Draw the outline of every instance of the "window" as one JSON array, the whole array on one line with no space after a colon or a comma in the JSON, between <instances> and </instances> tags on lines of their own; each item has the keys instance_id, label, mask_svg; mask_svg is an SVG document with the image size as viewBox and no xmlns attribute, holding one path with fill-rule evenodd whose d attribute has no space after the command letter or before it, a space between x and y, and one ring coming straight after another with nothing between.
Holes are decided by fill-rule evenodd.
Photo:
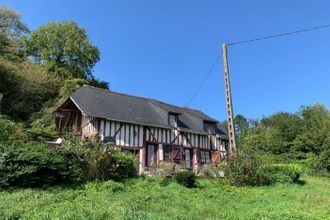
<instances>
[{"instance_id":1,"label":"window","mask_svg":"<svg viewBox=\"0 0 330 220\"><path fill-rule=\"evenodd\" d=\"M205 121L205 119L203 123L204 131L209 133L214 134L216 133L216 124L215 122Z\"/></svg>"},{"instance_id":2,"label":"window","mask_svg":"<svg viewBox=\"0 0 330 220\"><path fill-rule=\"evenodd\" d=\"M168 146L163 146L163 160L166 161L171 162L172 160L172 147Z\"/></svg>"},{"instance_id":3,"label":"window","mask_svg":"<svg viewBox=\"0 0 330 220\"><path fill-rule=\"evenodd\" d=\"M211 162L210 157L210 152L208 151L200 151L201 161L201 163L210 163Z\"/></svg>"},{"instance_id":4,"label":"window","mask_svg":"<svg viewBox=\"0 0 330 220\"><path fill-rule=\"evenodd\" d=\"M177 122L178 116L176 114L170 113L169 116L169 125L173 127L177 127Z\"/></svg>"},{"instance_id":5,"label":"window","mask_svg":"<svg viewBox=\"0 0 330 220\"><path fill-rule=\"evenodd\" d=\"M163 148L163 160L167 162L171 162L180 163L181 159L182 159L182 155L181 150L179 147L174 147L166 145L164 145Z\"/></svg>"},{"instance_id":6,"label":"window","mask_svg":"<svg viewBox=\"0 0 330 220\"><path fill-rule=\"evenodd\" d=\"M140 152L139 151L138 149L134 150L136 149L128 149L122 148L122 152L126 154L132 154L136 155Z\"/></svg>"},{"instance_id":7,"label":"window","mask_svg":"<svg viewBox=\"0 0 330 220\"><path fill-rule=\"evenodd\" d=\"M155 146L150 144L148 145L147 146L147 158L146 165L149 167L153 165L155 161Z\"/></svg>"}]
</instances>

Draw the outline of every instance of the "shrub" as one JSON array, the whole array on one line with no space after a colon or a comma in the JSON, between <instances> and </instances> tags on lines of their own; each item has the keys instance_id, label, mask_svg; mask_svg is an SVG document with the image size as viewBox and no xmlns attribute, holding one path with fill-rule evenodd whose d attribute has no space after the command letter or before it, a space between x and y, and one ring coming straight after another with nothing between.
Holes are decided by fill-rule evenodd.
<instances>
[{"instance_id":1,"label":"shrub","mask_svg":"<svg viewBox=\"0 0 330 220\"><path fill-rule=\"evenodd\" d=\"M52 150L43 145L30 143L28 144L12 144L10 145L0 144L0 187L19 186L38 186L54 184L62 181L61 173L64 169L65 165L62 157L61 157Z\"/></svg>"},{"instance_id":2,"label":"shrub","mask_svg":"<svg viewBox=\"0 0 330 220\"><path fill-rule=\"evenodd\" d=\"M135 177L137 174L137 170L135 162L135 156L131 154L126 154L120 151L121 150L112 146L109 146L104 148L97 148L93 150L90 160L91 162L89 166L89 174L92 179L103 180L101 181L108 180L120 180L131 177Z\"/></svg>"},{"instance_id":3,"label":"shrub","mask_svg":"<svg viewBox=\"0 0 330 220\"><path fill-rule=\"evenodd\" d=\"M239 156L230 160L226 170L227 176L231 185L239 186L243 186L247 185L254 186L268 185L276 183L298 183L300 175L302 172L302 168L297 164L282 164L268 165L264 166L259 163L255 160L245 155Z\"/></svg>"},{"instance_id":4,"label":"shrub","mask_svg":"<svg viewBox=\"0 0 330 220\"><path fill-rule=\"evenodd\" d=\"M257 185L257 171L259 167L259 165L257 162L246 155L238 155L240 156L231 157L228 163L228 165L226 170L227 176L231 185L241 186L250 185Z\"/></svg>"},{"instance_id":5,"label":"shrub","mask_svg":"<svg viewBox=\"0 0 330 220\"><path fill-rule=\"evenodd\" d=\"M273 165L273 174L276 179L275 178L275 182L288 183L297 183L302 172L302 171L301 167L297 164L275 164L277 165Z\"/></svg>"},{"instance_id":6,"label":"shrub","mask_svg":"<svg viewBox=\"0 0 330 220\"><path fill-rule=\"evenodd\" d=\"M184 171L176 173L174 177L177 183L184 186L188 188L193 188L197 186L196 176L194 172L188 171Z\"/></svg>"},{"instance_id":7,"label":"shrub","mask_svg":"<svg viewBox=\"0 0 330 220\"><path fill-rule=\"evenodd\" d=\"M90 141L83 141L76 138L69 138L64 140L61 146L55 149L58 154L63 158L65 165L65 170L62 172L63 178L66 182L75 183L82 182L88 180L88 170L91 151L91 145Z\"/></svg>"},{"instance_id":8,"label":"shrub","mask_svg":"<svg viewBox=\"0 0 330 220\"><path fill-rule=\"evenodd\" d=\"M20 133L20 130L16 124L12 121L7 118L7 117L0 115L0 142L4 143L8 142L12 142L16 140L18 135L19 136L20 136L19 131ZM1 109L1 105L0 107Z\"/></svg>"}]
</instances>

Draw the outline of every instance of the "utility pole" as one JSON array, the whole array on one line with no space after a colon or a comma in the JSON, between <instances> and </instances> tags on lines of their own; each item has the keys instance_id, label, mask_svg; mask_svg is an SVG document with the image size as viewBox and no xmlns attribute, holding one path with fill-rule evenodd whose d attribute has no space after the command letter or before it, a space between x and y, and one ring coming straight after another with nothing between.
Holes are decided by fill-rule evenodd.
<instances>
[{"instance_id":1,"label":"utility pole","mask_svg":"<svg viewBox=\"0 0 330 220\"><path fill-rule=\"evenodd\" d=\"M233 110L232 99L230 81L228 65L227 50L227 46L224 42L222 45L222 50L224 69L225 86L226 102L227 116L227 120L229 143L229 152L238 152L236 146L235 131L233 114Z\"/></svg>"}]
</instances>

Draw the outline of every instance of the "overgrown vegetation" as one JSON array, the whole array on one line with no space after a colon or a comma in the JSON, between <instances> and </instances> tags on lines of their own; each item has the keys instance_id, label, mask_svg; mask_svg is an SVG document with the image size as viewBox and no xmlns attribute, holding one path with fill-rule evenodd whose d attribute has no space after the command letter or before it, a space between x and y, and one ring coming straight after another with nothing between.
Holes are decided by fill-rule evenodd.
<instances>
[{"instance_id":1,"label":"overgrown vegetation","mask_svg":"<svg viewBox=\"0 0 330 220\"><path fill-rule=\"evenodd\" d=\"M69 95L82 85L87 84L108 89L108 83L96 79L93 74L93 67L99 59L99 51L88 38L86 31L73 21L51 22L31 31L21 20L21 15L8 7L0 6L0 198L0 218L11 219L48 219L52 218L67 219L220 219L322 219L329 216L329 179L321 177L301 176L307 173L311 175L329 176L330 164L330 111L321 104L303 107L296 113L281 112L258 120L248 120L241 115L235 116L235 124L239 149L239 154L230 158L226 166L213 167L205 166L196 174L189 171L182 171L180 166L159 165L157 171L162 170L163 177L147 177L135 178L137 163L135 156L122 153L119 149L105 145L96 139L83 140L66 135L60 148L53 149L47 148L43 142L57 137L52 116L53 110L67 99Z\"/></svg>"},{"instance_id":2,"label":"overgrown vegetation","mask_svg":"<svg viewBox=\"0 0 330 220\"><path fill-rule=\"evenodd\" d=\"M297 164L268 164L268 165L260 163L257 159L252 158L246 155L242 155L235 157L229 159L228 165L224 167L226 173L230 184L236 186L258 186L269 185L277 183L298 183L300 182L299 178L302 172L301 166Z\"/></svg>"},{"instance_id":3,"label":"overgrown vegetation","mask_svg":"<svg viewBox=\"0 0 330 220\"><path fill-rule=\"evenodd\" d=\"M330 153L330 111L324 106L320 104L310 106L301 107L299 111L295 114L284 112L277 113L268 117L265 117L260 120L247 120L241 114L235 117L238 145L242 152L249 155L254 158L258 158L258 160L265 164L282 163L297 163L309 168L329 171Z\"/></svg>"},{"instance_id":4,"label":"overgrown vegetation","mask_svg":"<svg viewBox=\"0 0 330 220\"><path fill-rule=\"evenodd\" d=\"M99 180L103 181L111 179L119 181L136 176L135 156L131 155L127 155L112 146L106 147L102 145L99 141L93 139L84 141L76 138L71 138L67 135L62 145L56 149L51 149L42 144L30 142L24 144L20 143L13 144L5 143L0 144L0 188L4 188L16 186L25 187L32 187L67 183L68 184L75 184L91 180Z\"/></svg>"},{"instance_id":5,"label":"overgrown vegetation","mask_svg":"<svg viewBox=\"0 0 330 220\"><path fill-rule=\"evenodd\" d=\"M6 191L0 191L0 218L9 219L125 219L185 219L189 220L210 219L287 219L329 219L330 187L330 178L303 176L302 179L307 183L303 185L293 184L279 184L263 187L240 187L230 186L218 179L198 179L198 188L190 189L180 185L173 181L165 186L161 184L163 180L153 177L131 179L121 183L111 181L101 182L92 182L72 187L63 186L49 187L42 189L14 189Z\"/></svg>"}]
</instances>

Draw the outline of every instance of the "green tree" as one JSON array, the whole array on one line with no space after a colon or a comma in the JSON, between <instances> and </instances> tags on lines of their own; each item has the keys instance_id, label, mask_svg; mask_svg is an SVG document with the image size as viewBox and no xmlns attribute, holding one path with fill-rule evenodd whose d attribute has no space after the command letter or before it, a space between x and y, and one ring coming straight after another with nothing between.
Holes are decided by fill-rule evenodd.
<instances>
[{"instance_id":1,"label":"green tree","mask_svg":"<svg viewBox=\"0 0 330 220\"><path fill-rule=\"evenodd\" d=\"M32 56L35 62L46 66L50 72L54 72L64 78L77 78L92 79L92 68L99 59L99 51L97 47L92 44L87 35L85 29L81 28L73 21L67 22L51 22L42 26L31 32L31 36L29 38L25 38L25 48L28 55Z\"/></svg>"},{"instance_id":2,"label":"green tree","mask_svg":"<svg viewBox=\"0 0 330 220\"><path fill-rule=\"evenodd\" d=\"M21 21L21 16L19 13L8 7L0 6L0 56L1 56L7 59L14 60L18 58L23 58L23 53L21 49L21 37L26 34L29 33L29 29L26 24Z\"/></svg>"},{"instance_id":3,"label":"green tree","mask_svg":"<svg viewBox=\"0 0 330 220\"><path fill-rule=\"evenodd\" d=\"M1 112L11 117L16 121L22 120L24 121L28 119L33 113L41 110L45 103L57 96L61 82L58 77L48 73L40 66L35 65L28 61L14 62L0 58L0 93L4 94L1 104Z\"/></svg>"},{"instance_id":4,"label":"green tree","mask_svg":"<svg viewBox=\"0 0 330 220\"><path fill-rule=\"evenodd\" d=\"M235 126L236 140L238 148L241 149L242 145L244 144L243 141L246 134L249 128L249 124L247 119L242 115L239 114L235 116L234 121Z\"/></svg>"},{"instance_id":5,"label":"green tree","mask_svg":"<svg viewBox=\"0 0 330 220\"><path fill-rule=\"evenodd\" d=\"M330 134L330 112L325 106L320 104L313 105L315 106L302 107L299 113L303 119L302 128L303 132L298 136L295 142L295 150L304 154L311 152L317 155L323 150L323 145L326 141Z\"/></svg>"}]
</instances>

